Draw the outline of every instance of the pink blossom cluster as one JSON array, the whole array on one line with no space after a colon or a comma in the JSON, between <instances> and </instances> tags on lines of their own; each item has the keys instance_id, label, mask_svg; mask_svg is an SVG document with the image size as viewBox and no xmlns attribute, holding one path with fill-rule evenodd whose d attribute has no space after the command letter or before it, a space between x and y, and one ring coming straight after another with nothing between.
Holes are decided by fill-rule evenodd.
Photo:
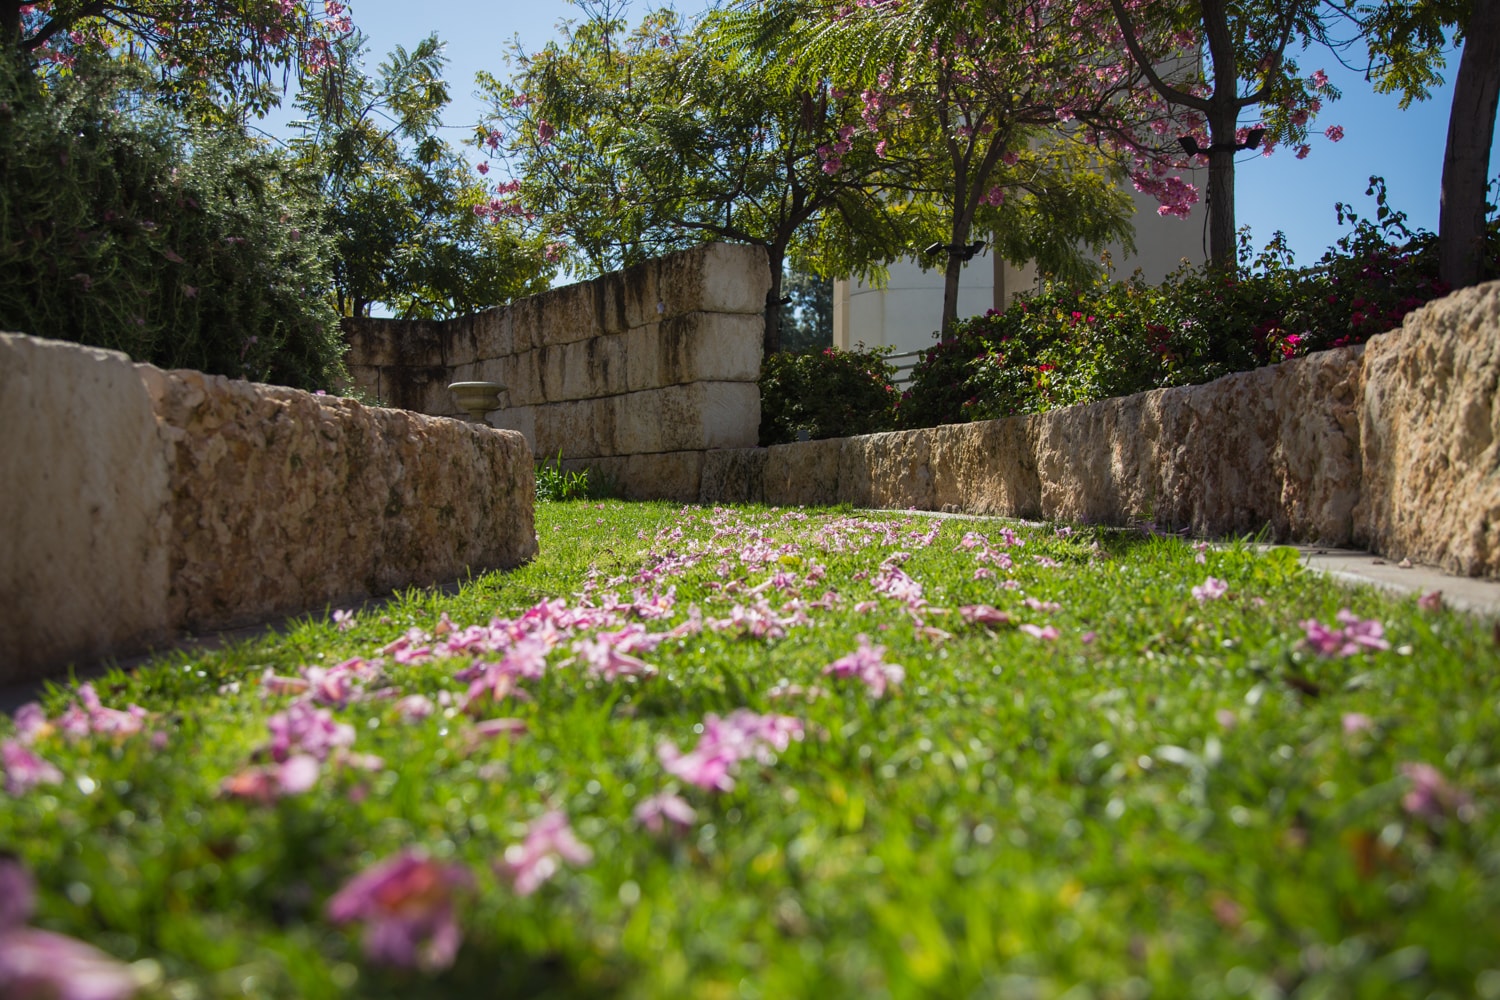
<instances>
[{"instance_id":1,"label":"pink blossom cluster","mask_svg":"<svg viewBox=\"0 0 1500 1000\"><path fill-rule=\"evenodd\" d=\"M511 884L519 896L531 895L558 872L563 861L573 865L586 865L592 860L593 852L576 837L565 814L553 809L531 823L523 840L507 847L501 859L495 863L496 872Z\"/></svg>"},{"instance_id":2,"label":"pink blossom cluster","mask_svg":"<svg viewBox=\"0 0 1500 1000\"><path fill-rule=\"evenodd\" d=\"M338 925L359 922L362 926L365 955L376 964L433 971L451 966L463 937L454 911L457 895L473 888L473 876L463 865L439 863L417 849L408 849L381 861L359 873L328 900L326 910L329 920Z\"/></svg>"},{"instance_id":3,"label":"pink blossom cluster","mask_svg":"<svg viewBox=\"0 0 1500 1000\"><path fill-rule=\"evenodd\" d=\"M1377 620L1360 618L1346 608L1338 612L1337 621L1341 627L1331 627L1312 618L1300 623L1305 632L1304 644L1321 656L1332 658L1344 658L1366 651L1378 651L1390 649L1390 645L1384 636L1384 626Z\"/></svg>"},{"instance_id":4,"label":"pink blossom cluster","mask_svg":"<svg viewBox=\"0 0 1500 1000\"><path fill-rule=\"evenodd\" d=\"M886 662L884 646L872 645L867 635L861 634L857 636L859 646L857 650L837 659L823 668L822 674L836 678L854 678L864 683L871 697L878 698L884 695L888 686L898 685L904 680L905 672L902 666Z\"/></svg>"},{"instance_id":5,"label":"pink blossom cluster","mask_svg":"<svg viewBox=\"0 0 1500 1000\"><path fill-rule=\"evenodd\" d=\"M723 718L711 713L704 717L701 736L695 748L684 755L672 741L664 741L658 746L657 757L667 772L691 785L710 790L729 791L734 787L734 775L741 760L754 759L762 763L771 763L773 751L784 751L792 740L802 740L804 731L802 722L794 717L771 714L761 715L742 707Z\"/></svg>"},{"instance_id":6,"label":"pink blossom cluster","mask_svg":"<svg viewBox=\"0 0 1500 1000\"><path fill-rule=\"evenodd\" d=\"M35 911L36 889L29 872L18 861L0 854L0 997L29 1000L123 1000L136 994L138 984L128 965L75 938L26 926Z\"/></svg>"}]
</instances>

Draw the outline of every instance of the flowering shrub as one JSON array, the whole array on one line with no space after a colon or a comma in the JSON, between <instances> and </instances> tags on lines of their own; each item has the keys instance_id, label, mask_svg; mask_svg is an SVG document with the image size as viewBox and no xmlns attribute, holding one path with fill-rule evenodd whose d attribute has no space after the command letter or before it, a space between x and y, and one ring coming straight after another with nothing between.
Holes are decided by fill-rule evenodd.
<instances>
[{"instance_id":1,"label":"flowering shrub","mask_svg":"<svg viewBox=\"0 0 1500 1000\"><path fill-rule=\"evenodd\" d=\"M845 351L830 347L820 351L773 354L763 363L760 381L762 418L758 437L762 446L799 440L849 436L891 429L895 423L895 408L898 396L893 384L894 370L886 360L891 348Z\"/></svg>"},{"instance_id":2,"label":"flowering shrub","mask_svg":"<svg viewBox=\"0 0 1500 1000\"><path fill-rule=\"evenodd\" d=\"M902 427L918 427L1034 412L1162 387L1194 384L1318 350L1355 344L1398 326L1408 312L1448 291L1438 279L1436 237L1407 227L1404 214L1388 208L1383 180L1373 177L1367 193L1376 200L1375 218L1363 218L1341 203L1337 210L1354 228L1312 268L1298 268L1280 233L1256 256L1242 235L1238 276L1184 267L1156 288L1136 279L1079 289L1053 284L1002 311L960 322L949 336L924 353L899 408ZM1491 221L1487 275L1500 277L1500 220Z\"/></svg>"}]
</instances>

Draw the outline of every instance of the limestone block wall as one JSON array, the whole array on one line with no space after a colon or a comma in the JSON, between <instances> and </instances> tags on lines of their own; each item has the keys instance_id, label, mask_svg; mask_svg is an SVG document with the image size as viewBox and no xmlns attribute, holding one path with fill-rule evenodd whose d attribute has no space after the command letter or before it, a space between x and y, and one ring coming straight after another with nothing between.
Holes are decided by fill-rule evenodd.
<instances>
[{"instance_id":1,"label":"limestone block wall","mask_svg":"<svg viewBox=\"0 0 1500 1000\"><path fill-rule=\"evenodd\" d=\"M1450 295L1407 316L1403 327L1356 347L1325 352L1200 385L1156 391L1028 416L852 438L707 453L699 475L702 502L754 502L932 509L1122 525L1137 520L1209 537L1269 530L1273 538L1362 546L1395 559L1408 558L1466 576L1500 576L1500 281Z\"/></svg>"},{"instance_id":2,"label":"limestone block wall","mask_svg":"<svg viewBox=\"0 0 1500 1000\"><path fill-rule=\"evenodd\" d=\"M488 569L518 565L536 553L531 451L516 433L287 389L131 363L123 354L11 334L0 334L0 424L6 432L0 470L0 684L40 677L67 664L147 649L185 632L238 626Z\"/></svg>"},{"instance_id":3,"label":"limestone block wall","mask_svg":"<svg viewBox=\"0 0 1500 1000\"><path fill-rule=\"evenodd\" d=\"M657 472L690 479L707 449L755 446L759 423L759 378L765 298L770 280L762 249L714 243L467 317L444 321L346 320L349 371L354 384L385 404L428 414L454 415L458 412L445 386L454 381L497 381L506 387L503 409L490 415L492 425L521 431L539 458L562 457L566 464L609 468L627 494L651 493Z\"/></svg>"}]
</instances>

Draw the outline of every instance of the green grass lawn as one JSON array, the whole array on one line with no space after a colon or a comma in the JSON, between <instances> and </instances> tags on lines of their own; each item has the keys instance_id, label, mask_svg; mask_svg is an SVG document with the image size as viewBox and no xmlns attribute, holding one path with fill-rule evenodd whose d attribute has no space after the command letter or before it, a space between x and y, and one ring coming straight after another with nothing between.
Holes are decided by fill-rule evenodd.
<instances>
[{"instance_id":1,"label":"green grass lawn","mask_svg":"<svg viewBox=\"0 0 1500 1000\"><path fill-rule=\"evenodd\" d=\"M1500 997L1500 659L1489 623L1368 591L1348 591L1301 570L1291 550L1211 549L1140 534L831 510L709 509L611 502L538 505L541 556L523 569L480 577L455 596L415 591L381 609L304 621L286 634L196 659L180 656L95 681L93 709L69 686L0 727L8 790L0 800L0 889L35 880L36 913L0 898L0 996L8 961L49 931L81 938L125 963L141 997L523 996Z\"/></svg>"}]
</instances>

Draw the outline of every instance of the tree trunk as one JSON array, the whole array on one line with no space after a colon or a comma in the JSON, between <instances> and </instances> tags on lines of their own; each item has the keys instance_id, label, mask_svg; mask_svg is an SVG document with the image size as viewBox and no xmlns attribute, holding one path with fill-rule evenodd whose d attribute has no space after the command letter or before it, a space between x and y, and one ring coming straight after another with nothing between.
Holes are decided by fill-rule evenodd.
<instances>
[{"instance_id":1,"label":"tree trunk","mask_svg":"<svg viewBox=\"0 0 1500 1000\"><path fill-rule=\"evenodd\" d=\"M1485 233L1485 203L1491 146L1496 123L1497 99L1500 95L1500 0L1474 0L1471 18L1465 32L1465 42L1455 82L1443 168L1439 224L1439 278L1454 290L1477 284L1482 276Z\"/></svg>"},{"instance_id":2,"label":"tree trunk","mask_svg":"<svg viewBox=\"0 0 1500 1000\"><path fill-rule=\"evenodd\" d=\"M9 0L0 0L0 38L7 49L19 50L21 38L21 19L20 4Z\"/></svg>"},{"instance_id":3,"label":"tree trunk","mask_svg":"<svg viewBox=\"0 0 1500 1000\"><path fill-rule=\"evenodd\" d=\"M940 339L946 338L950 329L957 322L957 299L963 262L960 255L949 249L945 272L944 295ZM959 245L956 240L954 245Z\"/></svg>"},{"instance_id":4,"label":"tree trunk","mask_svg":"<svg viewBox=\"0 0 1500 1000\"><path fill-rule=\"evenodd\" d=\"M779 352L781 348L780 323L784 255L784 250L770 245L767 249L771 283L767 293L764 316L763 359Z\"/></svg>"},{"instance_id":5,"label":"tree trunk","mask_svg":"<svg viewBox=\"0 0 1500 1000\"><path fill-rule=\"evenodd\" d=\"M1234 152L1231 148L1215 149L1209 153L1209 173L1207 189L1207 206L1209 214L1209 261L1216 270L1231 271L1237 267L1236 240L1235 178ZM1216 148L1224 143L1233 146L1237 126L1233 118L1227 128L1211 127L1211 142Z\"/></svg>"}]
</instances>

